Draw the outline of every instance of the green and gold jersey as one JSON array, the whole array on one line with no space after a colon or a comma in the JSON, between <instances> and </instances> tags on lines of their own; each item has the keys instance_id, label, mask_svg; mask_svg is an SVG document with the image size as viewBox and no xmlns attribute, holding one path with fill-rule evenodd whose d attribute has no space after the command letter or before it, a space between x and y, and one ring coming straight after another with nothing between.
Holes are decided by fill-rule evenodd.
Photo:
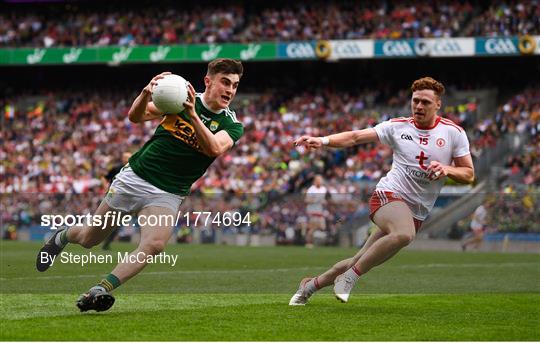
<instances>
[{"instance_id":1,"label":"green and gold jersey","mask_svg":"<svg viewBox=\"0 0 540 343\"><path fill-rule=\"evenodd\" d=\"M182 113L165 115L149 141L136 153L130 158L129 163L133 171L139 176L153 185L167 192L182 195L188 195L192 184L203 175L215 158L203 154L188 114L183 111ZM201 94L197 94L195 106L196 112L201 120L213 134L224 129L235 142L243 135L243 126L236 118L235 112L227 108L218 113L211 112L203 103Z\"/></svg>"}]
</instances>

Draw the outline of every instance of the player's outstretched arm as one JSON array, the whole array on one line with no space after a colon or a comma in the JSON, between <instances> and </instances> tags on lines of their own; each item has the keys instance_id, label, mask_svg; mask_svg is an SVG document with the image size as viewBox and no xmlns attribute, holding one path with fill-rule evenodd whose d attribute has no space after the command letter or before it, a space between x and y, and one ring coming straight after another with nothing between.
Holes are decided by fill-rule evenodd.
<instances>
[{"instance_id":1,"label":"player's outstretched arm","mask_svg":"<svg viewBox=\"0 0 540 343\"><path fill-rule=\"evenodd\" d=\"M304 146L312 151L320 148L325 145L336 148L344 148L356 145L379 141L376 131L372 128L358 130L348 131L323 137L302 136L293 142L297 146Z\"/></svg>"},{"instance_id":2,"label":"player's outstretched arm","mask_svg":"<svg viewBox=\"0 0 540 343\"><path fill-rule=\"evenodd\" d=\"M205 126L195 111L195 91L191 84L188 84L188 98L184 105L187 112L190 117L192 125L193 125L197 139L202 149L202 152L208 156L212 157L216 157L222 154L231 148L234 144L233 140L226 131L220 131L214 134Z\"/></svg>"},{"instance_id":3,"label":"player's outstretched arm","mask_svg":"<svg viewBox=\"0 0 540 343\"><path fill-rule=\"evenodd\" d=\"M152 78L152 80L143 89L139 95L134 101L128 113L128 116L131 122L138 123L158 118L162 116L162 114L150 100L152 95L153 87L157 84L157 80L162 79L165 75L172 74L169 72L164 72Z\"/></svg>"}]
</instances>

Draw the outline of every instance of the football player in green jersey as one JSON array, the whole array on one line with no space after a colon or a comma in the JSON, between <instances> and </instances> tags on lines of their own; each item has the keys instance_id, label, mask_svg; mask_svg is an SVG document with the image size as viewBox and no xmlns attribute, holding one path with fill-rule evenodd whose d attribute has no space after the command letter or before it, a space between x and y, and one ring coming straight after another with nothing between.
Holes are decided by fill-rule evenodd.
<instances>
[{"instance_id":1,"label":"football player in green jersey","mask_svg":"<svg viewBox=\"0 0 540 343\"><path fill-rule=\"evenodd\" d=\"M96 211L90 224L57 230L41 249L36 260L36 266L39 271L46 271L68 243L76 243L88 249L102 242L118 225L120 220L113 220L111 213L136 215L140 218L141 236L138 247L121 261L107 277L78 298L77 305L81 311L93 310L104 311L113 306L114 298L110 292L140 272L151 259L162 253L167 242L172 235L179 208L183 200L189 193L192 184L203 175L214 159L229 150L243 134L243 127L229 106L237 91L243 68L241 62L230 59L217 59L210 62L204 81L206 90L198 95L190 84L188 88L188 98L181 113L163 115L151 101L152 89L167 72L155 76L135 99L129 111L129 118L134 124L162 118L152 137L129 161L114 179L105 198ZM147 225L151 216L158 225Z\"/></svg>"}]
</instances>

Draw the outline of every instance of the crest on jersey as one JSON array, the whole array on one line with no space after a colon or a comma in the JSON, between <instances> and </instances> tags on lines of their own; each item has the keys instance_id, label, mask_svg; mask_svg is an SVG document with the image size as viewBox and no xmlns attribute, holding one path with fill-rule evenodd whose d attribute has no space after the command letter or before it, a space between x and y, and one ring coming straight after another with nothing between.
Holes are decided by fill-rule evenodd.
<instances>
[{"instance_id":1,"label":"crest on jersey","mask_svg":"<svg viewBox=\"0 0 540 343\"><path fill-rule=\"evenodd\" d=\"M217 129L219 125L219 123L215 121L212 121L210 124L209 129L212 131L218 130Z\"/></svg>"},{"instance_id":2,"label":"crest on jersey","mask_svg":"<svg viewBox=\"0 0 540 343\"><path fill-rule=\"evenodd\" d=\"M444 139L442 138L438 138L436 141L436 145L441 148L444 147L445 143L446 143Z\"/></svg>"}]
</instances>

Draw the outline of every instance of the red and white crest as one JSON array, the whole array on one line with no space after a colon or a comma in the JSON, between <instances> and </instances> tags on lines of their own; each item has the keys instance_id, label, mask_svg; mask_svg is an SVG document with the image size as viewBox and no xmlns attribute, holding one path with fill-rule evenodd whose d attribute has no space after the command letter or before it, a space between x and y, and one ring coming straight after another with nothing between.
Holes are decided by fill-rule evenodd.
<instances>
[{"instance_id":1,"label":"red and white crest","mask_svg":"<svg viewBox=\"0 0 540 343\"><path fill-rule=\"evenodd\" d=\"M436 144L437 146L442 148L445 144L446 143L444 139L443 138L439 138L436 140Z\"/></svg>"}]
</instances>

